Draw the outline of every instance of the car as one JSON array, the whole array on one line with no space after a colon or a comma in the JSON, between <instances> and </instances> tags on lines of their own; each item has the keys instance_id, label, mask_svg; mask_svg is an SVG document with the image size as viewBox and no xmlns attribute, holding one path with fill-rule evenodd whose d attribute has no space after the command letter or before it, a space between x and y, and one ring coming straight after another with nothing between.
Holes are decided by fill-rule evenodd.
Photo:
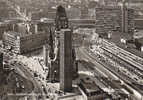
<instances>
[{"instance_id":1,"label":"car","mask_svg":"<svg viewBox=\"0 0 143 100\"><path fill-rule=\"evenodd\" d=\"M40 80L42 77L40 74L39 76Z\"/></svg>"},{"instance_id":2,"label":"car","mask_svg":"<svg viewBox=\"0 0 143 100\"><path fill-rule=\"evenodd\" d=\"M43 80L46 78L42 77L42 81Z\"/></svg>"},{"instance_id":3,"label":"car","mask_svg":"<svg viewBox=\"0 0 143 100\"><path fill-rule=\"evenodd\" d=\"M45 88L43 88L44 93L47 94L47 92Z\"/></svg>"},{"instance_id":4,"label":"car","mask_svg":"<svg viewBox=\"0 0 143 100\"><path fill-rule=\"evenodd\" d=\"M50 98L49 97L47 94L46 97L46 98ZM49 100L50 99L48 99L48 100Z\"/></svg>"},{"instance_id":5,"label":"car","mask_svg":"<svg viewBox=\"0 0 143 100\"><path fill-rule=\"evenodd\" d=\"M31 68L30 71L31 72L32 72Z\"/></svg>"},{"instance_id":6,"label":"car","mask_svg":"<svg viewBox=\"0 0 143 100\"><path fill-rule=\"evenodd\" d=\"M140 30L135 29L134 32L138 32Z\"/></svg>"},{"instance_id":7,"label":"car","mask_svg":"<svg viewBox=\"0 0 143 100\"><path fill-rule=\"evenodd\" d=\"M34 73L34 77L38 77L38 75L35 71Z\"/></svg>"}]
</instances>

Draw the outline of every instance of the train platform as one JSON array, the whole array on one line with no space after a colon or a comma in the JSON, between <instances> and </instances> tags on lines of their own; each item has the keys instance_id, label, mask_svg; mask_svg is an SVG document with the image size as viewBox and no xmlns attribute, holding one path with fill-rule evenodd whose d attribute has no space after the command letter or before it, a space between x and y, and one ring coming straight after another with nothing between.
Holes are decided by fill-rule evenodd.
<instances>
[{"instance_id":1,"label":"train platform","mask_svg":"<svg viewBox=\"0 0 143 100\"><path fill-rule=\"evenodd\" d=\"M117 32L115 33L113 33L111 39L107 39L110 41L114 43L121 48L130 52L142 58L143 58L143 52L140 51L136 49L135 45L131 44L127 44L127 45L120 42L121 37L122 38L127 39L131 39L132 38L131 35L130 35L126 33L122 34L124 33Z\"/></svg>"}]
</instances>

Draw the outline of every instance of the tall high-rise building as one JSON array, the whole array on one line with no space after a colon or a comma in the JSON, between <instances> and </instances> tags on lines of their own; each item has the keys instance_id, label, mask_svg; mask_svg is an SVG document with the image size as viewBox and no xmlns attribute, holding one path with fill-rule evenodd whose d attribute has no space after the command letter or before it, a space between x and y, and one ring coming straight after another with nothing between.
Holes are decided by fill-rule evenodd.
<instances>
[{"instance_id":1,"label":"tall high-rise building","mask_svg":"<svg viewBox=\"0 0 143 100\"><path fill-rule=\"evenodd\" d=\"M44 44L46 45L43 45L43 54L44 62L45 66L48 66L48 62L49 52L49 48L48 44Z\"/></svg>"},{"instance_id":2,"label":"tall high-rise building","mask_svg":"<svg viewBox=\"0 0 143 100\"><path fill-rule=\"evenodd\" d=\"M124 33L129 33L133 34L134 32L134 9L130 9L127 7L128 1L126 0L122 0L121 13L122 11L122 21L121 30L122 28L121 32Z\"/></svg>"},{"instance_id":3,"label":"tall high-rise building","mask_svg":"<svg viewBox=\"0 0 143 100\"><path fill-rule=\"evenodd\" d=\"M0 52L0 71L4 70L3 69L3 53Z\"/></svg>"},{"instance_id":4,"label":"tall high-rise building","mask_svg":"<svg viewBox=\"0 0 143 100\"><path fill-rule=\"evenodd\" d=\"M121 7L119 6L105 6L96 8L96 32L100 34L101 35L106 36L109 32L114 30L124 33L128 33L133 34L134 30L133 32L134 26L134 10L129 8L128 9L125 5Z\"/></svg>"},{"instance_id":5,"label":"tall high-rise building","mask_svg":"<svg viewBox=\"0 0 143 100\"><path fill-rule=\"evenodd\" d=\"M127 13L127 8L125 4L126 4L126 1L124 0L122 0L122 6L121 11L122 9L121 13L122 11L122 26L121 24L122 28L122 32L124 33L127 32L127 28L126 25L127 27L126 23L128 23L126 19Z\"/></svg>"},{"instance_id":6,"label":"tall high-rise building","mask_svg":"<svg viewBox=\"0 0 143 100\"><path fill-rule=\"evenodd\" d=\"M60 33L60 89L65 92L68 92L72 90L72 75L73 77L72 73L73 69L71 68L73 68L72 55L72 33L70 29L62 29Z\"/></svg>"}]
</instances>

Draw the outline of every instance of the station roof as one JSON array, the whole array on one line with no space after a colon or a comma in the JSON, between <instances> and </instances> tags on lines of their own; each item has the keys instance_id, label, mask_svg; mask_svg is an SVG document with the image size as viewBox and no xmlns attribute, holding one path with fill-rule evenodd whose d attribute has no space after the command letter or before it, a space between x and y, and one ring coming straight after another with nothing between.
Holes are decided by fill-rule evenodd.
<instances>
[{"instance_id":1,"label":"station roof","mask_svg":"<svg viewBox=\"0 0 143 100\"><path fill-rule=\"evenodd\" d=\"M96 85L94 81L89 78L83 78L85 79L81 79L81 83L85 89L88 93L100 91L102 90Z\"/></svg>"}]
</instances>

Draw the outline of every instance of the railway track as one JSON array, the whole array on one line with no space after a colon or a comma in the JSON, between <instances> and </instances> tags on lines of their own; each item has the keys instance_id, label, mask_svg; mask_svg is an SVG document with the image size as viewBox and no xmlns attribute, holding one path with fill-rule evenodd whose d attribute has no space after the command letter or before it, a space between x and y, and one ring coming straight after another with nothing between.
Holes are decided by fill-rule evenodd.
<instances>
[{"instance_id":1,"label":"railway track","mask_svg":"<svg viewBox=\"0 0 143 100\"><path fill-rule=\"evenodd\" d=\"M140 73L141 78L143 75L143 58L137 56L125 50L124 50L121 48L112 43L108 42L107 40L103 40L103 44L105 44L101 47L104 51L108 52L113 55L121 59L127 63L131 65L132 65L133 69L137 71L136 72Z\"/></svg>"},{"instance_id":2,"label":"railway track","mask_svg":"<svg viewBox=\"0 0 143 100\"><path fill-rule=\"evenodd\" d=\"M108 42L108 41L104 39L103 38L102 43L104 46L105 47L110 47L112 50L116 50L116 54L117 53L121 53L125 56L126 56L140 64L143 65L143 58L142 58L131 53L117 46L113 43ZM115 52L115 51L114 51L114 52Z\"/></svg>"},{"instance_id":3,"label":"railway track","mask_svg":"<svg viewBox=\"0 0 143 100\"><path fill-rule=\"evenodd\" d=\"M123 92L121 89L123 88L121 85L121 81L119 79L118 80L116 76L111 73L112 72L108 70L107 69L105 73L105 69L101 67L106 66L104 65L99 64L101 65L99 66L98 64L100 63L96 61L98 60L96 59L95 61L95 57L91 56L89 53L85 52L87 50L79 50L82 56L83 56L82 58L88 59L90 61L94 64L91 65L91 67L89 63L88 65L88 62L82 66L85 67L88 71L88 68L90 72L92 69L92 73L94 70L95 74L95 76L92 76L92 78L98 86L104 90L106 92L108 92L112 94L112 93L114 94L116 90L119 90ZM115 83L113 82L118 81L119 84L118 85ZM132 94L134 93L128 91L128 90L125 89L125 90ZM101 74L100 71L103 71ZM100 67L100 68L101 69L97 68L98 67ZM98 73L97 75L96 73L97 71ZM94 63L92 62L96 62L97 63ZM120 95L119 93L118 95ZM104 76L105 75L107 76Z\"/></svg>"},{"instance_id":4,"label":"railway track","mask_svg":"<svg viewBox=\"0 0 143 100\"><path fill-rule=\"evenodd\" d=\"M141 95L140 99L143 95L143 93L142 89L136 86L134 86L136 85L132 83L135 82L135 81L126 75L125 75L121 72L120 72L114 67L104 61L99 61L99 59L97 60L96 57L98 55L91 54L93 55L88 54L91 58L95 60L99 62L97 63L99 63L112 73L115 75L128 86L137 92L141 94Z\"/></svg>"},{"instance_id":5,"label":"railway track","mask_svg":"<svg viewBox=\"0 0 143 100\"><path fill-rule=\"evenodd\" d=\"M131 54L131 53L116 46L116 45L105 40L102 40L105 42L102 42L103 44L101 48L103 50L104 50L105 53L103 54L107 53L106 54L108 53L108 55L109 53L108 58L110 54L111 55L115 58L118 58L116 59L120 61L119 62L123 61L121 62L124 63L122 62L127 63L123 65L127 65L129 66L125 66L128 70L132 71L132 73L136 74L141 78L143 78L143 59L133 54Z\"/></svg>"},{"instance_id":6,"label":"railway track","mask_svg":"<svg viewBox=\"0 0 143 100\"><path fill-rule=\"evenodd\" d=\"M143 65L137 62L133 59L129 57L124 53L116 49L109 47L100 47L105 51L111 52L110 53L115 55L121 59L131 64L135 67L143 72Z\"/></svg>"},{"instance_id":7,"label":"railway track","mask_svg":"<svg viewBox=\"0 0 143 100\"><path fill-rule=\"evenodd\" d=\"M127 79L125 80L121 77L121 79L123 79L126 83L128 83L130 86L133 87L135 90L139 91L143 95L143 91L142 92L143 89L142 86L143 86L143 83L142 83L143 82L143 59L141 57L139 57L117 46L114 43L111 43L106 40L103 39L101 44L101 43L100 48L102 50L105 52L101 53L102 56L104 55L107 59L104 61L104 64L106 60L111 59L115 62L118 63L120 65L120 67L122 67L122 69L124 69L127 70L128 73L130 73L130 74L128 74L126 72L121 72L121 73L119 71L121 71L121 70L117 71L116 73L114 72L114 70L116 71L116 70L119 70L115 68L116 66L112 67L112 68L109 68L110 71L110 69L113 70L113 73L115 73L117 75L116 73L120 73L120 75L118 75L119 76L121 75L122 76ZM136 76L136 77L133 77L133 76ZM126 81L129 80L129 82ZM101 45L103 45L101 46ZM99 54L99 53L98 53ZM123 71L123 70L122 70ZM126 74L125 74L126 73Z\"/></svg>"},{"instance_id":8,"label":"railway track","mask_svg":"<svg viewBox=\"0 0 143 100\"><path fill-rule=\"evenodd\" d=\"M142 70L141 70L137 67L136 67L131 64L127 62L122 60L122 59L115 55L105 50L104 51L104 55L105 55L109 58L113 60L113 61L118 63L119 64L124 68L126 69L130 72L137 75L140 79L143 79L143 75Z\"/></svg>"}]
</instances>

